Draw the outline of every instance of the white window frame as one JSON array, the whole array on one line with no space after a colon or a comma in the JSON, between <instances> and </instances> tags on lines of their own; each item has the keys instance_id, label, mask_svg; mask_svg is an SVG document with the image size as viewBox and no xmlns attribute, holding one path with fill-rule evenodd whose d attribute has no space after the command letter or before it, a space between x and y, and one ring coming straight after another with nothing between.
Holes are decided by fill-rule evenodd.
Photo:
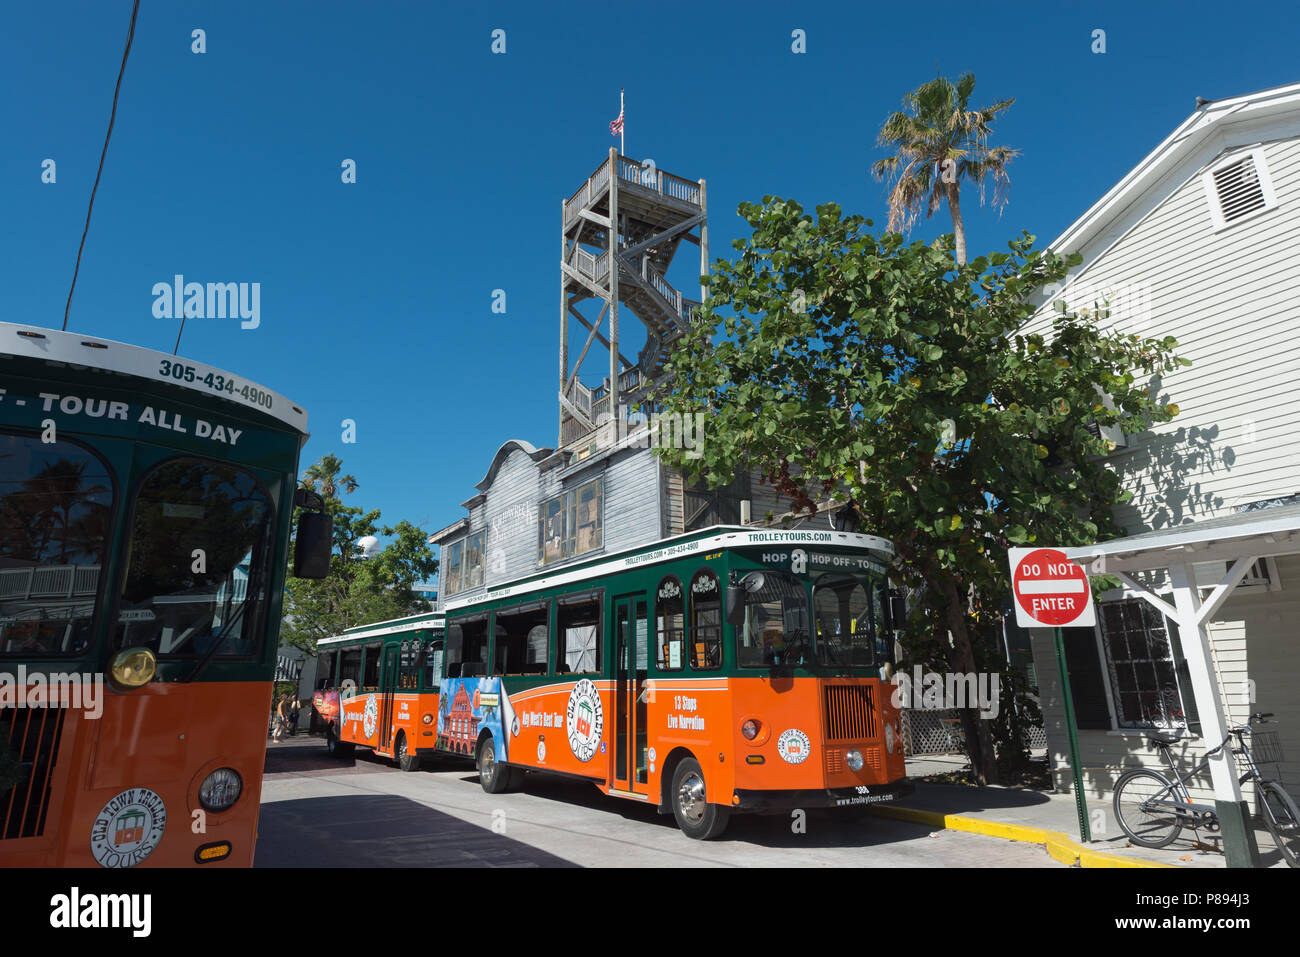
<instances>
[{"instance_id":1,"label":"white window frame","mask_svg":"<svg viewBox=\"0 0 1300 957\"><path fill-rule=\"evenodd\" d=\"M1175 689L1183 710L1183 723L1167 726L1155 724L1147 725L1140 724L1132 725L1124 723L1118 678L1115 663L1110 656L1103 625L1102 605L1135 601L1144 609L1152 607L1138 592L1126 588L1121 595L1098 602L1098 612L1093 631L1103 668L1104 686L1110 713L1112 733L1145 735L1154 730L1180 730L1189 735L1194 735L1187 720L1186 694L1191 693L1191 689L1184 689L1178 678L1177 669L1178 656L1174 654L1174 637L1167 625L1166 632L1170 648L1170 663L1173 667ZM1167 602L1172 602L1172 593L1166 591L1158 595ZM1168 623L1169 618L1157 610Z\"/></svg>"}]
</instances>

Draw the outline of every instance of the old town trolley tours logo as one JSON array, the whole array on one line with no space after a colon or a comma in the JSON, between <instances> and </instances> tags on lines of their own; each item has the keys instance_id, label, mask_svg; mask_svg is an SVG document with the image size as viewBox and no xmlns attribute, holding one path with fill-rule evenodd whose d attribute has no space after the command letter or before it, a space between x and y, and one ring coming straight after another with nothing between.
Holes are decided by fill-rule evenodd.
<instances>
[{"instance_id":1,"label":"old town trolley tours logo","mask_svg":"<svg viewBox=\"0 0 1300 957\"><path fill-rule=\"evenodd\" d=\"M166 809L162 797L148 788L132 788L120 793L106 804L97 817L92 828L91 841L92 854L100 865L110 868L132 867L146 859L160 843L166 824Z\"/></svg>"},{"instance_id":2,"label":"old town trolley tours logo","mask_svg":"<svg viewBox=\"0 0 1300 957\"><path fill-rule=\"evenodd\" d=\"M777 750L782 759L791 764L799 764L806 760L811 750L810 738L801 729L788 729L780 735L777 744Z\"/></svg>"},{"instance_id":3,"label":"old town trolley tours logo","mask_svg":"<svg viewBox=\"0 0 1300 957\"><path fill-rule=\"evenodd\" d=\"M373 737L377 729L378 717L378 705L376 697L374 694L368 696L367 700L364 707L363 722L363 726L364 736L367 740Z\"/></svg>"},{"instance_id":4,"label":"old town trolley tours logo","mask_svg":"<svg viewBox=\"0 0 1300 957\"><path fill-rule=\"evenodd\" d=\"M590 761L598 749L603 729L603 711L599 691L590 679L582 679L574 686L569 697L566 715L566 731L571 749L576 757L584 763Z\"/></svg>"}]
</instances>

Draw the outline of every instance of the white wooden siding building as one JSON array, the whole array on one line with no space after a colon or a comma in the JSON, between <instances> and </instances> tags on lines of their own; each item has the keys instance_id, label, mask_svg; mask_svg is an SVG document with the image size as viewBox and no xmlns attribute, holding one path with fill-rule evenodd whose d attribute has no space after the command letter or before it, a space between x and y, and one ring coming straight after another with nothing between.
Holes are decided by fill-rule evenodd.
<instances>
[{"instance_id":1,"label":"white wooden siding building","mask_svg":"<svg viewBox=\"0 0 1300 957\"><path fill-rule=\"evenodd\" d=\"M1194 363L1166 376L1157 388L1181 409L1179 416L1141 436L1120 436L1111 463L1135 498L1115 512L1130 536L1300 501L1300 295L1300 84L1202 104L1144 160L1051 244L1058 253L1081 253L1083 260L1030 324L1030 331L1047 332L1058 299L1074 308L1109 299L1110 316L1101 323L1145 336L1175 336L1179 354ZM1200 739L1183 661L1160 616L1128 589L1105 595L1097 629L1069 630L1067 648L1088 797L1109 801L1112 783L1122 768L1160 763L1143 734L1154 727L1191 727L1179 746L1187 768L1213 743ZM1279 775L1293 795L1300 791L1300 556L1300 542L1290 553L1261 560L1215 613L1208 632L1214 675L1230 724L1243 723L1252 711L1275 712L1286 758ZM1034 630L1033 643L1054 780L1059 790L1070 789L1061 700L1050 631ZM1195 566L1198 583L1211 586L1223 577L1225 565L1219 562ZM1168 590L1168 580L1150 582L1157 592Z\"/></svg>"}]
</instances>

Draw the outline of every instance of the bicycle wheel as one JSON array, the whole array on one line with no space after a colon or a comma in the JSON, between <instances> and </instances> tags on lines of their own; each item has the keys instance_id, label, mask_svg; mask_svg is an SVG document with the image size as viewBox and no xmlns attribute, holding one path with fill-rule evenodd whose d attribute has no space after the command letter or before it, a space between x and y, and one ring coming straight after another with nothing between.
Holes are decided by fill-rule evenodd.
<instances>
[{"instance_id":1,"label":"bicycle wheel","mask_svg":"<svg viewBox=\"0 0 1300 957\"><path fill-rule=\"evenodd\" d=\"M1116 784L1113 803L1117 821L1124 832L1135 845L1157 849L1166 846L1175 840L1181 832L1182 822L1171 809L1149 807L1149 802L1156 800L1180 800L1169 781L1158 772L1147 769L1136 769L1124 773Z\"/></svg>"},{"instance_id":2,"label":"bicycle wheel","mask_svg":"<svg viewBox=\"0 0 1300 957\"><path fill-rule=\"evenodd\" d=\"M1285 861L1291 868L1300 868L1300 811L1285 790L1275 782L1264 782L1258 786L1261 817Z\"/></svg>"}]
</instances>

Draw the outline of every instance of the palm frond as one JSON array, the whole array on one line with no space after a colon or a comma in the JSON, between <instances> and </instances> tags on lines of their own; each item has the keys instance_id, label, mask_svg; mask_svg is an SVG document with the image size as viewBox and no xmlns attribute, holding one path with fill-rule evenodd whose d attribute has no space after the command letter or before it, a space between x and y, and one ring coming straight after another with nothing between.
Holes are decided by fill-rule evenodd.
<instances>
[{"instance_id":1,"label":"palm frond","mask_svg":"<svg viewBox=\"0 0 1300 957\"><path fill-rule=\"evenodd\" d=\"M993 121L1016 101L1010 97L980 109L967 108L976 83L973 72L961 74L955 83L939 74L903 96L903 110L889 114L880 130L876 145L890 147L893 155L873 163L871 169L876 178L889 182L889 229L907 232L925 207L927 219L947 200L954 185L943 181L942 171L945 160L956 163L956 189L964 179L979 187L981 206L985 200L985 188L990 179L994 186L994 204L1000 207L1006 203L1007 164L1020 153L1012 147L987 147Z\"/></svg>"}]
</instances>

